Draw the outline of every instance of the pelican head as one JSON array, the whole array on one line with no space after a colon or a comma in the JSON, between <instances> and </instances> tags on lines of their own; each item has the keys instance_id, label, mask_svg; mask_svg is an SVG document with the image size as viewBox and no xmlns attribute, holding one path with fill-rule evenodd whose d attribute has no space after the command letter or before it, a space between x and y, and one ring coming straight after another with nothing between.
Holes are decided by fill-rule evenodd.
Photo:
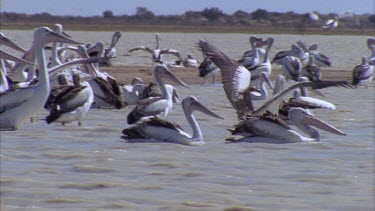
<instances>
[{"instance_id":1,"label":"pelican head","mask_svg":"<svg viewBox=\"0 0 375 211\"><path fill-rule=\"evenodd\" d=\"M196 97L192 96L191 96L184 98L182 101L182 106L184 111L190 113L191 113L194 111L199 111L203 113L216 118L223 119L222 117L218 115L198 101Z\"/></svg>"},{"instance_id":2,"label":"pelican head","mask_svg":"<svg viewBox=\"0 0 375 211\"><path fill-rule=\"evenodd\" d=\"M37 28L34 33L34 39L39 39L43 46L53 42L61 42L69 44L82 44L64 35L56 33L47 27L39 27L41 28Z\"/></svg>"},{"instance_id":3,"label":"pelican head","mask_svg":"<svg viewBox=\"0 0 375 211\"><path fill-rule=\"evenodd\" d=\"M188 88L188 86L174 75L167 67L168 66L164 65L158 64L160 65L155 66L154 71L155 77L158 78L166 77L170 78L170 79L178 84L187 88Z\"/></svg>"},{"instance_id":4,"label":"pelican head","mask_svg":"<svg viewBox=\"0 0 375 211\"><path fill-rule=\"evenodd\" d=\"M332 133L339 135L346 135L345 133L337 129L331 125L307 113L303 108L299 107L294 107L296 108L290 108L288 115L289 118L294 124L295 125L302 130L307 133L317 133L315 130L308 126L313 126L326 131Z\"/></svg>"},{"instance_id":5,"label":"pelican head","mask_svg":"<svg viewBox=\"0 0 375 211\"><path fill-rule=\"evenodd\" d=\"M144 84L144 83L142 79L138 77L134 77L131 82L131 86L132 84L133 86L139 84Z\"/></svg>"}]
</instances>

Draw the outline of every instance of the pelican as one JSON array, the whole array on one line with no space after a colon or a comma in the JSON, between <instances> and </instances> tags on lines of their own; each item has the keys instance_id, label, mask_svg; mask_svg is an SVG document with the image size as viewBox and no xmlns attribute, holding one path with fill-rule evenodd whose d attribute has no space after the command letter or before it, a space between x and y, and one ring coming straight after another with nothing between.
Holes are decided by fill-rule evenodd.
<instances>
[{"instance_id":1,"label":"pelican","mask_svg":"<svg viewBox=\"0 0 375 211\"><path fill-rule=\"evenodd\" d=\"M296 57L292 56L287 56L282 59L282 73L285 77L288 80L292 80L297 81L301 74L302 65L300 59Z\"/></svg>"},{"instance_id":2,"label":"pelican","mask_svg":"<svg viewBox=\"0 0 375 211\"><path fill-rule=\"evenodd\" d=\"M256 37L257 36L252 36L249 38L252 49L253 50L245 52L244 56L239 60L237 61L241 64L245 67L245 68L250 69L260 64L259 52L256 47L261 47L262 45L258 43L262 43L261 39ZM251 55L253 56L250 56Z\"/></svg>"},{"instance_id":3,"label":"pelican","mask_svg":"<svg viewBox=\"0 0 375 211\"><path fill-rule=\"evenodd\" d=\"M46 117L46 121L49 125L53 122L60 122L64 125L65 123L69 123L74 121L78 121L78 126L81 126L81 121L84 115L88 112L93 101L93 92L88 82L81 82L81 75L78 73L73 74L73 79L74 85L70 89L66 89L63 93L59 93L59 94L52 103L52 108L49 115Z\"/></svg>"},{"instance_id":4,"label":"pelican","mask_svg":"<svg viewBox=\"0 0 375 211\"><path fill-rule=\"evenodd\" d=\"M154 50L150 48L144 46L140 46L129 50L128 52L130 53L134 51L142 50L147 52L151 54L152 56L152 62L154 63L158 63L162 64L163 63L162 59L162 55L165 54L170 54L175 55L176 51L177 50L169 49L165 49L161 50L159 46L159 42L160 38L158 34L156 34L156 47Z\"/></svg>"},{"instance_id":5,"label":"pelican","mask_svg":"<svg viewBox=\"0 0 375 211\"><path fill-rule=\"evenodd\" d=\"M203 113L216 118L224 119L206 107L202 104L193 96L190 96L182 100L182 107L187 120L191 127L193 132L192 136L186 132L178 125L174 123L169 122L156 117L151 118L144 121L133 126L126 128L122 131L123 135L122 138L130 142L134 141L134 139L141 141L143 140L150 141L150 139L157 141L166 142L170 142L182 144L187 145L200 145L204 144L204 140L202 132L193 114L194 111L199 111Z\"/></svg>"},{"instance_id":6,"label":"pelican","mask_svg":"<svg viewBox=\"0 0 375 211\"><path fill-rule=\"evenodd\" d=\"M319 52L317 52L317 46L315 43L308 48L309 53L310 51L310 56L312 56L314 64L320 67L323 66L331 67L332 65L332 61L331 63L330 58L323 54Z\"/></svg>"},{"instance_id":7,"label":"pelican","mask_svg":"<svg viewBox=\"0 0 375 211\"><path fill-rule=\"evenodd\" d=\"M330 19L326 21L326 23L322 26L323 30L327 30L336 28L338 25L339 20L338 16L335 16L334 19Z\"/></svg>"},{"instance_id":8,"label":"pelican","mask_svg":"<svg viewBox=\"0 0 375 211\"><path fill-rule=\"evenodd\" d=\"M79 44L79 43L63 35L54 32L50 29L46 27L42 27L35 30L33 43L39 68L39 74L38 83L25 88L7 92L2 94L0 97L0 130L14 130L18 129L24 120L33 116L44 104L48 97L50 86L46 64L45 52L44 47L47 44L53 42L61 42L73 44Z\"/></svg>"},{"instance_id":9,"label":"pelican","mask_svg":"<svg viewBox=\"0 0 375 211\"><path fill-rule=\"evenodd\" d=\"M22 63L30 64L31 66L31 63L27 61L12 55L7 53L0 49L0 94L4 93L5 92L10 88L11 84L9 84L7 76L7 71L5 66L3 62L3 60L8 60L13 61L19 63L19 62Z\"/></svg>"},{"instance_id":10,"label":"pelican","mask_svg":"<svg viewBox=\"0 0 375 211\"><path fill-rule=\"evenodd\" d=\"M158 115L164 112L165 117L172 108L173 104L173 97L167 90L163 80L164 77L167 77L179 84L185 87L189 87L176 77L173 73L169 71L166 65L162 65L158 64L160 65L155 66L154 71L155 78L158 85L160 89L162 96L160 97L153 97L145 99L141 101L138 101L138 105L128 114L127 121L129 125L135 123L142 118L152 116Z\"/></svg>"},{"instance_id":11,"label":"pelican","mask_svg":"<svg viewBox=\"0 0 375 211\"><path fill-rule=\"evenodd\" d=\"M292 45L291 46L291 50L286 50L277 52L271 62L271 64L277 64L282 65L282 61L284 57L289 56L294 56L298 58L301 58L303 55L303 50L300 48L295 44L294 44Z\"/></svg>"},{"instance_id":12,"label":"pelican","mask_svg":"<svg viewBox=\"0 0 375 211\"><path fill-rule=\"evenodd\" d=\"M129 85L125 85L121 86L122 90L124 104L129 105L136 105L139 99L140 94L142 94L145 88L145 84L143 82L141 78L135 77L134 77Z\"/></svg>"},{"instance_id":13,"label":"pelican","mask_svg":"<svg viewBox=\"0 0 375 211\"><path fill-rule=\"evenodd\" d=\"M301 72L302 76L306 77L311 81L320 80L321 78L321 70L319 66L317 66L313 65L313 64L315 60L313 56L309 61L307 65L303 67Z\"/></svg>"},{"instance_id":14,"label":"pelican","mask_svg":"<svg viewBox=\"0 0 375 211\"><path fill-rule=\"evenodd\" d=\"M310 20L314 21L318 21L319 20L319 16L317 12L315 11L308 13Z\"/></svg>"},{"instance_id":15,"label":"pelican","mask_svg":"<svg viewBox=\"0 0 375 211\"><path fill-rule=\"evenodd\" d=\"M204 79L204 83L206 83L206 78L212 76L212 83L215 83L215 76L220 70L208 57L204 55L204 59L200 64L198 68L199 72L199 77L203 77Z\"/></svg>"},{"instance_id":16,"label":"pelican","mask_svg":"<svg viewBox=\"0 0 375 211\"><path fill-rule=\"evenodd\" d=\"M102 72L98 70L98 62L94 65L89 65L86 67L92 70L89 72L94 72L97 77L93 79L88 81L94 93L94 102L92 106L94 108L110 108L115 107L116 109L120 109L124 107L122 96L122 90L117 80L108 74ZM103 43L99 42L95 45L98 49L98 57L104 56L104 47ZM90 56L83 50L80 56L84 58L88 58Z\"/></svg>"},{"instance_id":17,"label":"pelican","mask_svg":"<svg viewBox=\"0 0 375 211\"><path fill-rule=\"evenodd\" d=\"M259 142L278 143L309 142L320 142L320 133L311 126L313 126L331 133L345 136L346 134L327 123L307 113L303 108L296 107L294 108L290 108L288 115L290 121L307 136L302 135L289 127L284 121L270 112L267 112L260 116L250 116L245 120L242 121L229 131L234 135L241 135L246 137L240 140L242 141Z\"/></svg>"},{"instance_id":18,"label":"pelican","mask_svg":"<svg viewBox=\"0 0 375 211\"><path fill-rule=\"evenodd\" d=\"M233 59L229 57L209 42L205 40L200 40L198 44L201 51L220 69L222 77L222 82L224 90L228 100L238 113L237 114L240 119L249 111L247 110L253 110L251 103L250 108L242 106L245 104L245 100L249 100L251 88L250 84L251 80L251 73L243 66Z\"/></svg>"},{"instance_id":19,"label":"pelican","mask_svg":"<svg viewBox=\"0 0 375 211\"><path fill-rule=\"evenodd\" d=\"M184 59L183 64L184 67L198 67L198 63L199 63L190 53L189 55L188 53L187 58Z\"/></svg>"},{"instance_id":20,"label":"pelican","mask_svg":"<svg viewBox=\"0 0 375 211\"><path fill-rule=\"evenodd\" d=\"M121 32L115 32L112 37L111 43L109 47L105 49L104 56L110 58L115 58L116 56L116 51L115 47L121 37Z\"/></svg>"},{"instance_id":21,"label":"pelican","mask_svg":"<svg viewBox=\"0 0 375 211\"><path fill-rule=\"evenodd\" d=\"M269 52L273 44L274 40L272 37L269 37L263 44L267 45L266 51L263 62L258 65L248 69L251 73L251 81L255 81L255 80L259 81L260 75L261 72L265 72L269 77L272 71L271 63L269 59Z\"/></svg>"},{"instance_id":22,"label":"pelican","mask_svg":"<svg viewBox=\"0 0 375 211\"><path fill-rule=\"evenodd\" d=\"M365 84L367 88L367 85L370 81L371 82L374 75L374 66L372 65L368 65L367 62L367 58L368 57L364 56L362 58L362 63L360 64L355 66L353 70L352 84L356 86Z\"/></svg>"},{"instance_id":23,"label":"pelican","mask_svg":"<svg viewBox=\"0 0 375 211\"><path fill-rule=\"evenodd\" d=\"M268 95L268 92L265 86L265 82L271 89L275 89L274 88L266 73L264 72L261 73L260 86L260 96L259 94L255 92L251 92L251 100L263 100L267 99Z\"/></svg>"},{"instance_id":24,"label":"pelican","mask_svg":"<svg viewBox=\"0 0 375 211\"><path fill-rule=\"evenodd\" d=\"M259 61L264 59L265 51L266 50L262 48L263 46L262 40L259 38L258 42L255 42L255 46L254 44L255 50L253 48L245 52L242 57L243 58L249 57L252 58L256 56L258 53ZM252 38L250 38L254 36L250 36L249 41L251 46L251 44Z\"/></svg>"},{"instance_id":25,"label":"pelican","mask_svg":"<svg viewBox=\"0 0 375 211\"><path fill-rule=\"evenodd\" d=\"M368 38L367 41L367 45L371 52L371 56L368 58L368 62L373 65L375 65L375 38Z\"/></svg>"}]
</instances>

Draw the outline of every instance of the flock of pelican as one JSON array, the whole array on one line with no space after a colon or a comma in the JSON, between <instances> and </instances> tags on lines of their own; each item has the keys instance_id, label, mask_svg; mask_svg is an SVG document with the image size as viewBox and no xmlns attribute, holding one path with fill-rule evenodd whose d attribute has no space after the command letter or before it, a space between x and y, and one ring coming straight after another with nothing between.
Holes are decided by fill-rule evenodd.
<instances>
[{"instance_id":1,"label":"flock of pelican","mask_svg":"<svg viewBox=\"0 0 375 211\"><path fill-rule=\"evenodd\" d=\"M57 123L65 124L77 121L80 127L84 117L91 109L98 108L121 109L129 106L133 106L127 117L128 127L122 130L122 138L129 142L152 141L172 142L189 145L200 145L205 143L203 133L193 114L194 111L199 111L212 117L222 119L222 117L198 101L196 97L189 96L181 100L176 87L166 83L166 79L174 82L183 87L189 87L170 70L168 66L180 66L196 68L201 77L212 76L215 82L215 75L220 72L225 95L237 114L238 124L229 130L232 135L226 140L233 142L240 141L282 143L313 141L321 141L317 128L339 135L346 135L342 131L314 116L313 109L336 109L332 103L308 96L309 91L322 95L319 89L334 87L352 88L370 82L374 74L375 54L375 38L369 38L367 44L372 53L369 57L362 57L362 63L354 67L352 82L344 81L321 81L320 73L321 67L333 65L328 57L317 51L317 45L307 46L302 40L291 45L291 49L280 51L271 60L269 53L274 42L272 37L265 39L254 36L250 37L250 50L244 53L240 59L231 58L207 40L198 40L198 47L203 54L204 61L199 62L189 54L185 60L177 50L160 48L160 36L156 34L156 49L143 46L132 48L129 52L141 50L151 54L155 83L145 84L141 78L134 78L130 84L120 85L114 77L100 70L101 65L109 65L116 56L115 47L121 36L120 32L114 32L111 43L107 48L101 41L94 44L84 44L76 41L64 32L62 25L56 24L53 28L41 27L36 29L31 47L27 50L19 46L0 32L1 47L6 46L24 54L21 59L0 49L0 130L17 130L26 121L30 120L41 109L45 109L50 113L45 118L46 124ZM178 125L161 118L168 115L175 103L180 103L192 131L192 135L185 131ZM282 71L273 84L269 78L272 72L272 64L281 65ZM165 62L162 57L163 53L174 55L178 60L174 62ZM253 101L265 101L262 105L255 109ZM266 85L273 91L272 95L268 93ZM47 50L51 57L47 57ZM289 100L284 100L289 96Z\"/></svg>"}]
</instances>

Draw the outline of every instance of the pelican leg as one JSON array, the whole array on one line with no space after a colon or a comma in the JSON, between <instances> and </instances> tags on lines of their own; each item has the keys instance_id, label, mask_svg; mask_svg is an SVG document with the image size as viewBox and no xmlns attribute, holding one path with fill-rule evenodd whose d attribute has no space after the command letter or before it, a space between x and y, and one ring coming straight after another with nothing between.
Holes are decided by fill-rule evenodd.
<instances>
[{"instance_id":1,"label":"pelican leg","mask_svg":"<svg viewBox=\"0 0 375 211\"><path fill-rule=\"evenodd\" d=\"M78 126L82 126L82 125L81 121L78 121Z\"/></svg>"},{"instance_id":2,"label":"pelican leg","mask_svg":"<svg viewBox=\"0 0 375 211\"><path fill-rule=\"evenodd\" d=\"M34 116L30 117L30 122L33 123L34 123L34 118L32 117Z\"/></svg>"}]
</instances>

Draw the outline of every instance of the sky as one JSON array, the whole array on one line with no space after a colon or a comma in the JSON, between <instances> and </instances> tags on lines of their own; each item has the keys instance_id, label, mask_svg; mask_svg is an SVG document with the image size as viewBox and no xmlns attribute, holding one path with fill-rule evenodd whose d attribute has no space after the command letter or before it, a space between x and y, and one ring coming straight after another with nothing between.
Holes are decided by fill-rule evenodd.
<instances>
[{"instance_id":1,"label":"sky","mask_svg":"<svg viewBox=\"0 0 375 211\"><path fill-rule=\"evenodd\" d=\"M115 15L135 15L137 7L144 7L151 11L156 15L181 15L188 11L201 11L207 8L217 7L227 14L232 14L238 10L242 10L249 13L259 9L263 9L269 12L285 12L292 11L301 14L313 11L316 11L321 14L335 13L339 15L346 12L351 12L357 14L375 14L375 0L0 0L0 12L11 12L31 14L48 13L52 15L87 16L101 16L105 10L110 10Z\"/></svg>"}]
</instances>

